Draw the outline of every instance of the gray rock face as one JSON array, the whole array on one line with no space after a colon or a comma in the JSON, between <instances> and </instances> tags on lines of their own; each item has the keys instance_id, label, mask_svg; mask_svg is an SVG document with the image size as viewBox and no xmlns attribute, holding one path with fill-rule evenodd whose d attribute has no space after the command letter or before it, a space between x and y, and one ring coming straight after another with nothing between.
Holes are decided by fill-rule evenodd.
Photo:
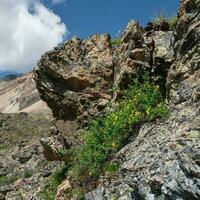
<instances>
[{"instance_id":1,"label":"gray rock face","mask_svg":"<svg viewBox=\"0 0 200 200\"><path fill-rule=\"evenodd\" d=\"M104 196L104 188L100 187L94 191L90 192L91 193L86 194L85 199L88 200L96 199L97 200L104 200L105 199Z\"/></svg>"},{"instance_id":2,"label":"gray rock face","mask_svg":"<svg viewBox=\"0 0 200 200\"><path fill-rule=\"evenodd\" d=\"M176 61L170 68L168 75L167 88L168 86L168 94L170 101L176 104L187 101L191 103L196 103L199 99L199 91L200 69L200 22L199 24L200 16L199 11L196 10L200 5L199 1L185 1L186 7L185 13L184 17L180 18L177 24L177 28L175 33L176 39L175 47L176 57Z\"/></svg>"}]
</instances>

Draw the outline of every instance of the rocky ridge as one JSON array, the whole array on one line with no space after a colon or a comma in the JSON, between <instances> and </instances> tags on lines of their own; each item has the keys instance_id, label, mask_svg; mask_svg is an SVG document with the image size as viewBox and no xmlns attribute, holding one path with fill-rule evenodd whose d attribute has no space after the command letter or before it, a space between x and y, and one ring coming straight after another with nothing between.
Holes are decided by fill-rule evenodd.
<instances>
[{"instance_id":1,"label":"rocky ridge","mask_svg":"<svg viewBox=\"0 0 200 200\"><path fill-rule=\"evenodd\" d=\"M141 76L148 71L154 84L158 85L163 95L171 108L171 115L167 120L148 123L142 126L137 136L118 152L113 159L120 163L119 173L113 178L102 176L99 181L99 187L85 196L87 200L120 199L200 199L200 164L199 160L200 150L199 142L200 136L200 128L199 124L200 118L200 48L200 11L200 0L184 0L178 17L175 31L169 30L166 23L154 28L150 22L144 30L137 22L131 21L121 36L119 45L112 45L110 36L105 34L81 40L76 37L64 43L63 47L58 48L43 55L34 72L36 83L42 99L46 102L51 109L56 120L54 122L55 127L53 136L42 140L45 155L50 161L59 159L57 151L63 148L69 148L73 145L78 145L82 142L79 136L80 130L86 127L91 119L101 115L105 112L108 104L114 104L120 97L120 90L126 88L130 82L130 77ZM58 188L63 188L66 183L66 192L69 188L69 182L65 182ZM61 194L61 198L58 190L57 199L65 199ZM113 90L113 86L119 88L117 91Z\"/></svg>"}]
</instances>

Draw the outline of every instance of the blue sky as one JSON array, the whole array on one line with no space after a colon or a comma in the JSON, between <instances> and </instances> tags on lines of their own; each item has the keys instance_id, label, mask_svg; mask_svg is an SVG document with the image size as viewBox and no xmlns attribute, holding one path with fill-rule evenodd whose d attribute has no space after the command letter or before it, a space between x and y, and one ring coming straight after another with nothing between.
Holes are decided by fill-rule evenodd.
<instances>
[{"instance_id":1,"label":"blue sky","mask_svg":"<svg viewBox=\"0 0 200 200\"><path fill-rule=\"evenodd\" d=\"M55 13L61 17L63 21L66 25L71 34L67 37L70 37L76 35L82 38L87 37L92 34L97 34L106 32L110 33L113 38L117 34L119 30L123 30L129 20L134 19L138 21L143 25L144 25L149 21L153 19L155 15L161 11L163 11L166 16L170 16L175 15L179 4L179 0L66 0L65 3L55 5L51 7ZM49 3L48 1L45 3Z\"/></svg>"},{"instance_id":2,"label":"blue sky","mask_svg":"<svg viewBox=\"0 0 200 200\"><path fill-rule=\"evenodd\" d=\"M76 35L82 39L94 34L109 33L112 37L116 37L119 31L123 31L127 24L132 18L140 22L140 24L144 26L147 22L151 20L161 11L167 16L171 16L176 15L179 3L179 0L0 0L0 70L5 70L21 72L27 72L32 70L36 65L42 54L52 49L63 42L63 38L68 39Z\"/></svg>"}]
</instances>

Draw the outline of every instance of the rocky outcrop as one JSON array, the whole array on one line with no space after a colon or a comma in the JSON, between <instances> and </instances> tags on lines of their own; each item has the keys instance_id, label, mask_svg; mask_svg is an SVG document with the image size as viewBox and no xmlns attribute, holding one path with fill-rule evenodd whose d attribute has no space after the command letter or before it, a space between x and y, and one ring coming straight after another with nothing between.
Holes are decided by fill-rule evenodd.
<instances>
[{"instance_id":1,"label":"rocky outcrop","mask_svg":"<svg viewBox=\"0 0 200 200\"><path fill-rule=\"evenodd\" d=\"M168 99L175 104L179 104L182 103L187 102L193 105L199 101L199 93L200 65L200 58L199 54L200 44L200 36L199 32L200 26L200 14L199 12L200 2L196 0L197 1L185 1L185 10L186 14L184 18L181 15L178 21L176 31L175 33L176 41L174 45L176 61L170 68L168 75L167 83L168 93Z\"/></svg>"},{"instance_id":2,"label":"rocky outcrop","mask_svg":"<svg viewBox=\"0 0 200 200\"><path fill-rule=\"evenodd\" d=\"M93 36L87 40L82 41L75 37L72 40L65 42L64 47L61 49L51 51L42 56L41 60L38 63L38 67L35 71L37 87L40 92L42 100L43 98L52 110L55 117L59 119L69 120L73 120L79 117L81 121L84 120L84 116L88 114L84 112L90 112L89 115L94 115L96 109L98 104L111 98L111 91L113 79L113 69L112 50L110 44L110 40L109 36L105 34L106 35Z\"/></svg>"},{"instance_id":3,"label":"rocky outcrop","mask_svg":"<svg viewBox=\"0 0 200 200\"><path fill-rule=\"evenodd\" d=\"M199 161L200 145L199 147L200 139L200 92L199 88L200 84L200 58L199 54L200 44L199 37L200 39L200 15L199 11L200 5L200 0L193 1L189 0L184 2L185 10L180 11L186 15L180 15L176 26L174 48L175 56L175 60L171 66L169 64L169 70L167 74L167 95L172 111L170 118L167 121L144 125L140 130L138 135L133 142L124 147L120 152L116 154L115 160L119 161L121 166L118 175L111 180L105 177L100 180L101 183L98 189L87 195L86 199L163 199L200 199L200 165Z\"/></svg>"},{"instance_id":4,"label":"rocky outcrop","mask_svg":"<svg viewBox=\"0 0 200 200\"><path fill-rule=\"evenodd\" d=\"M137 136L118 152L113 159L120 164L119 172L114 178L102 176L99 181L99 188L87 194L85 198L89 200L118 199L200 199L200 164L199 159L200 149L199 145L200 133L199 121L200 117L200 51L200 22L200 0L184 0L182 4L179 16L175 31L169 30L166 24L160 25L159 29L154 29L150 23L144 29L135 21L130 21L120 38L120 44L113 46L109 35L92 36L82 41L76 37L64 43L64 46L46 53L38 63L38 68L34 71L37 87L42 98L52 110L56 120L54 134L49 138L41 141L52 160L59 160L57 150L61 146L69 148L74 145L79 145L82 141L80 136L81 129L85 128L90 120L103 114L106 110L108 103L115 104L121 96L121 89L127 88L132 78L137 76L140 80L143 74L148 71L152 82L158 86L171 109L171 116L165 121L158 121L146 124L142 126Z\"/></svg>"},{"instance_id":5,"label":"rocky outcrop","mask_svg":"<svg viewBox=\"0 0 200 200\"><path fill-rule=\"evenodd\" d=\"M81 40L75 37L70 40L65 42L63 47L57 48L43 55L41 59L38 63L38 67L34 71L36 83L42 99L45 101L52 110L54 117L57 119L54 124L58 132L59 137L63 137L66 142L66 146L77 145L81 143L78 130L87 126L89 121L94 118L102 115L106 106L110 103L115 103L120 97L120 90L113 90L114 87L121 89L127 87L133 77L139 76L140 77L147 71L151 73L153 82L159 85L165 96L165 82L167 69L173 60L173 51L172 46L174 38L171 31L162 31L146 32L136 21L131 21L123 33L122 33L120 45L116 47L112 46L110 36L106 34L96 36L92 36L85 40Z\"/></svg>"},{"instance_id":6,"label":"rocky outcrop","mask_svg":"<svg viewBox=\"0 0 200 200\"><path fill-rule=\"evenodd\" d=\"M118 175L111 180L105 177L100 180L101 184L102 190L101 196L105 197L100 199L114 199L115 196L119 199L170 199L199 199L200 195L199 184L199 142L200 138L199 125L199 111L196 112L197 107L178 105L180 106L175 108L170 118L164 122L159 122L156 124L147 124L142 127L136 139L123 148L114 158L116 160L120 163L120 169ZM85 198L88 199L98 199L95 197L97 190L93 192L93 198Z\"/></svg>"}]
</instances>

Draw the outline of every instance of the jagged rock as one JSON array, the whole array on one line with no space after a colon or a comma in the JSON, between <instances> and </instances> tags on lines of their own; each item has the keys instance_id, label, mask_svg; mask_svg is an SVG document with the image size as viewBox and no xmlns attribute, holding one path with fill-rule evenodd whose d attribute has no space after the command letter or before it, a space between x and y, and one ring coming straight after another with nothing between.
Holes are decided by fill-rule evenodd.
<instances>
[{"instance_id":1,"label":"jagged rock","mask_svg":"<svg viewBox=\"0 0 200 200\"><path fill-rule=\"evenodd\" d=\"M49 160L61 161L62 159L59 151L81 143L78 130L79 126L87 124L90 118L101 115L101 113L114 95L111 87L115 85L122 87L127 87L131 79L126 79L129 75L133 76L139 73L143 74L146 69L150 70L150 59L151 53L148 46L144 42L142 37L143 31L141 27L135 22L130 22L121 37L122 44L117 52L114 51L110 43L110 37L106 34L98 36L93 36L85 40L81 40L75 37L65 43L64 48L56 49L45 54L38 63L38 68L34 71L36 83L42 99L47 102L57 120L53 123L56 127L52 136L40 140L44 150L44 156ZM120 65L116 67L114 60ZM129 42L125 42L129 39Z\"/></svg>"},{"instance_id":2,"label":"jagged rock","mask_svg":"<svg viewBox=\"0 0 200 200\"><path fill-rule=\"evenodd\" d=\"M96 199L97 200L104 200L104 188L100 187L99 188L87 194L86 193L85 199L88 200Z\"/></svg>"},{"instance_id":3,"label":"jagged rock","mask_svg":"<svg viewBox=\"0 0 200 200\"><path fill-rule=\"evenodd\" d=\"M117 62L119 69L117 73L115 73L115 84L121 88L126 88L129 83L131 82L132 78L137 76L140 77L146 72L148 72L151 74L151 78L154 83L160 86L160 89L164 97L166 92L165 87L167 72L170 66L174 60L174 54L173 47L174 37L172 31L164 31L166 32L160 31L148 31L143 34L140 34L140 39L134 40L130 39L129 42L122 43L118 51L119 57ZM136 22L131 22L126 28L123 34L122 33L122 38L130 32L131 34L131 28L135 30L137 26L137 31L142 32Z\"/></svg>"},{"instance_id":4,"label":"jagged rock","mask_svg":"<svg viewBox=\"0 0 200 200\"><path fill-rule=\"evenodd\" d=\"M148 199L148 196L153 196L164 200L168 196L174 199L182 198L183 199L189 199L189 197L193 197L193 199L199 199L200 191L198 187L200 168L197 160L199 160L199 144L200 140L199 133L194 130L199 129L199 123L200 118L199 113L196 113L196 108L189 107L184 109L181 105L178 111L177 109L166 123L149 124L142 127L138 136L134 141L126 146L116 155L116 159L121 162L121 167L119 175L112 181L104 186L106 191L105 192L106 199L112 199L111 197L116 193L120 195L121 185L119 180L120 180L129 185L133 190L132 197L139 195L140 198ZM183 116L187 116L187 120L182 121ZM107 180L102 180L102 185L104 185Z\"/></svg>"},{"instance_id":5,"label":"jagged rock","mask_svg":"<svg viewBox=\"0 0 200 200\"><path fill-rule=\"evenodd\" d=\"M46 53L41 59L38 64L39 68L35 70L35 77L38 88L41 94L41 98L44 99L52 110L57 119L71 120L75 119L88 109L93 107L96 101L100 99L110 99L111 91L108 90L112 87L113 71L113 67L112 52L109 35L105 34L98 36L93 36L83 41L77 38L67 41L64 46L64 50L57 50Z\"/></svg>"},{"instance_id":6,"label":"jagged rock","mask_svg":"<svg viewBox=\"0 0 200 200\"><path fill-rule=\"evenodd\" d=\"M172 66L168 74L168 81L167 83L169 99L175 103L179 103L187 101L196 102L199 100L195 98L193 99L194 96L199 96L199 83L200 75L199 77L200 69L200 58L199 54L200 44L199 40L200 36L199 32L200 26L199 19L200 21L200 15L194 7L198 8L200 3L196 0L197 1L187 1L186 4L193 8L190 12L186 13L185 18L181 17L177 24L176 34L175 32L176 38L175 49L177 61ZM182 23L185 23L185 30L182 30ZM182 37L179 36L179 32L180 33Z\"/></svg>"},{"instance_id":7,"label":"jagged rock","mask_svg":"<svg viewBox=\"0 0 200 200\"><path fill-rule=\"evenodd\" d=\"M34 199L39 198L39 193L44 185L46 177L43 176L44 171L49 176L52 172L55 166L55 162L48 163L43 156L41 147L38 141L39 138L49 133L49 129L51 116L51 112L45 102L41 101L38 90L37 92L35 81L33 79L33 73L29 73L12 79L0 80L0 113L0 138L0 199L4 200L7 199L24 199L30 200L32 195ZM34 177L40 177L37 181L33 181ZM41 164L46 162L45 166ZM48 168L44 167L48 166Z\"/></svg>"},{"instance_id":8,"label":"jagged rock","mask_svg":"<svg viewBox=\"0 0 200 200\"><path fill-rule=\"evenodd\" d=\"M155 31L170 31L170 27L168 22L167 21L163 19L164 20L159 20L154 23L153 27Z\"/></svg>"},{"instance_id":9,"label":"jagged rock","mask_svg":"<svg viewBox=\"0 0 200 200\"><path fill-rule=\"evenodd\" d=\"M151 38L153 39L154 43L153 58L151 72L151 77L155 84L158 85L159 85L161 92L165 98L166 95L166 81L168 70L173 62L174 60L174 52L173 48L174 40L174 36L172 31L162 32L164 31L156 31L152 34Z\"/></svg>"},{"instance_id":10,"label":"jagged rock","mask_svg":"<svg viewBox=\"0 0 200 200\"><path fill-rule=\"evenodd\" d=\"M122 33L121 38L121 42L126 43L131 41L132 40L137 43L138 41L139 43L142 38L143 32L143 30L141 26L139 26L138 22L132 20L132 21L129 22L124 32Z\"/></svg>"},{"instance_id":11,"label":"jagged rock","mask_svg":"<svg viewBox=\"0 0 200 200\"><path fill-rule=\"evenodd\" d=\"M58 200L68 200L68 197L67 199L66 195L72 188L72 187L69 181L67 180L66 180L62 182L57 189L57 193L55 199Z\"/></svg>"},{"instance_id":12,"label":"jagged rock","mask_svg":"<svg viewBox=\"0 0 200 200\"><path fill-rule=\"evenodd\" d=\"M45 54L38 63L38 67L34 71L36 83L42 99L46 102L52 110L54 115L58 120L62 120L65 127L69 126L68 122L73 123L77 122L84 127L88 122L92 118L100 115L101 108L99 102L104 102L103 108L111 101L117 100L117 94L110 89L114 85L120 88L126 88L134 76L141 76L146 71L151 71L156 60L160 59L163 65L162 70L166 73L168 65L163 64L171 62L172 52L172 45L173 37L171 32L164 32L160 31L153 36L149 35L144 39L145 32L136 21L131 21L127 26L120 39L122 43L117 50L112 48L109 35L105 35L92 36L88 39L82 40L76 37L64 43L64 49L54 50ZM69 130L67 136L74 135L73 143L81 143L77 139L76 130L73 129L73 133ZM66 131L59 130L65 136ZM161 44L165 45L161 51ZM160 77L165 76L167 75L163 73ZM155 37L155 41L151 39ZM149 38L150 42L146 42ZM156 54L155 59L153 54ZM154 43L156 46L154 50Z\"/></svg>"},{"instance_id":13,"label":"jagged rock","mask_svg":"<svg viewBox=\"0 0 200 200\"><path fill-rule=\"evenodd\" d=\"M38 69L35 70L35 80L42 99L47 102L48 106L52 109L54 115L58 121L54 124L59 133L63 136L63 141L65 141L65 146L77 145L81 142L77 133L78 127L88 125L88 120L93 117L105 107L112 97L113 73L114 69L112 53L112 49L110 43L110 36L106 34L96 36L92 36L85 40L81 40L75 37L70 40L65 42L64 49L62 49L51 51L42 56L41 60L38 63ZM99 102L104 102L103 104Z\"/></svg>"},{"instance_id":14,"label":"jagged rock","mask_svg":"<svg viewBox=\"0 0 200 200\"><path fill-rule=\"evenodd\" d=\"M109 35L92 36L85 41L75 37L65 43L63 48L56 49L45 54L38 63L38 68L34 71L37 87L43 100L47 102L57 120L55 124L57 128L53 137L52 144L44 143L44 147L48 150L50 159L59 161L57 149L59 145L69 148L74 145L78 145L82 142L78 130L85 127L91 119L101 115L109 102L115 103L120 97L120 89L127 88L132 78L137 76L141 78L144 73L148 71L154 84L158 84L172 111L169 119L146 124L141 128L137 136L113 157L120 163L120 171L114 178L101 177L99 181L99 187L86 195L86 200L105 199L146 199L150 200L159 199L200 199L200 178L199 151L200 129L199 125L200 117L200 65L199 58L200 40L199 24L200 16L200 0L184 0L184 15L179 16L175 33L168 30L168 24L161 24L157 31L149 25L144 31L137 22L131 21L121 35L119 47L112 47ZM115 85L119 90L115 92L110 89Z\"/></svg>"},{"instance_id":15,"label":"jagged rock","mask_svg":"<svg viewBox=\"0 0 200 200\"><path fill-rule=\"evenodd\" d=\"M25 163L29 161L34 155L34 154L38 154L38 149L36 145L34 145L32 146L27 148L27 147L24 148L20 151L18 151L16 156L17 160L19 160L20 163Z\"/></svg>"},{"instance_id":16,"label":"jagged rock","mask_svg":"<svg viewBox=\"0 0 200 200\"><path fill-rule=\"evenodd\" d=\"M62 161L62 159L59 151L57 147L59 145L56 145L54 140L51 139L53 138L49 138L49 140L46 139L48 138L43 138L39 140L41 141L40 142L44 150L43 149L43 153L45 157L48 161Z\"/></svg>"},{"instance_id":17,"label":"jagged rock","mask_svg":"<svg viewBox=\"0 0 200 200\"><path fill-rule=\"evenodd\" d=\"M163 21L160 26L160 30L165 31L169 31L170 27L168 22L164 21Z\"/></svg>"},{"instance_id":18,"label":"jagged rock","mask_svg":"<svg viewBox=\"0 0 200 200\"><path fill-rule=\"evenodd\" d=\"M25 200L36 199L40 199L40 193L45 185L47 184L46 181L55 168L58 164L58 162L47 162L44 157L42 151L43 150L39 142L39 138L43 137L49 133L50 133L50 125L49 116L44 116L40 114L39 115L27 113L16 113L14 114L0 114L0 120L2 125L0 128L0 199L21 199L22 196Z\"/></svg>"},{"instance_id":19,"label":"jagged rock","mask_svg":"<svg viewBox=\"0 0 200 200\"><path fill-rule=\"evenodd\" d=\"M165 32L161 31L157 31L152 34L152 37L155 42L154 55L155 63L157 58L161 59L166 61L164 62L167 62L172 63L174 60L174 51L172 47L174 42L174 38L173 33L172 31Z\"/></svg>"},{"instance_id":20,"label":"jagged rock","mask_svg":"<svg viewBox=\"0 0 200 200\"><path fill-rule=\"evenodd\" d=\"M154 26L153 22L148 22L146 27L143 29L147 32L149 32L154 30Z\"/></svg>"}]
</instances>

